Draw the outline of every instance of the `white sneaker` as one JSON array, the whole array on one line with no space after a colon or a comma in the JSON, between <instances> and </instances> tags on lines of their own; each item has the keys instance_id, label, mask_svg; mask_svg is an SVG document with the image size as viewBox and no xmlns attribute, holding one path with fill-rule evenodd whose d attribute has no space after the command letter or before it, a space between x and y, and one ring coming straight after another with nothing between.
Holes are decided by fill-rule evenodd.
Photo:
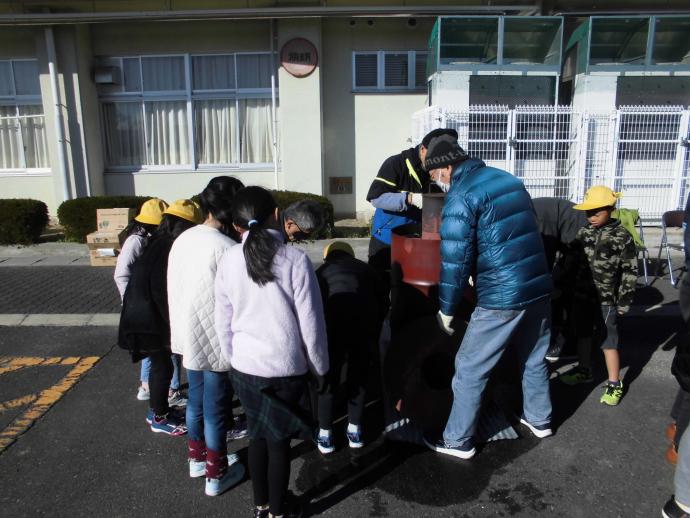
<instances>
[{"instance_id":1,"label":"white sneaker","mask_svg":"<svg viewBox=\"0 0 690 518\"><path fill-rule=\"evenodd\" d=\"M168 399L168 403L170 407L186 407L187 403L187 398L183 397L179 390L175 390L169 395Z\"/></svg>"},{"instance_id":2,"label":"white sneaker","mask_svg":"<svg viewBox=\"0 0 690 518\"><path fill-rule=\"evenodd\" d=\"M137 392L137 400L144 401L146 401L150 399L150 394L148 389L141 385L140 385Z\"/></svg>"},{"instance_id":3,"label":"white sneaker","mask_svg":"<svg viewBox=\"0 0 690 518\"><path fill-rule=\"evenodd\" d=\"M192 459L188 459L189 467L189 476L192 478L197 478L205 476L206 465L206 461L199 461Z\"/></svg>"},{"instance_id":4,"label":"white sneaker","mask_svg":"<svg viewBox=\"0 0 690 518\"><path fill-rule=\"evenodd\" d=\"M205 476L206 465L206 461L199 461L192 459L188 459L189 467L189 476L192 478L197 478ZM238 462L239 458L237 454L233 453L227 455L228 459L228 466Z\"/></svg>"},{"instance_id":5,"label":"white sneaker","mask_svg":"<svg viewBox=\"0 0 690 518\"><path fill-rule=\"evenodd\" d=\"M226 491L241 481L245 473L245 469L243 465L237 461L240 459L235 455L228 455L228 468L224 476L219 479L212 479L206 478L205 493L208 496L216 496Z\"/></svg>"}]
</instances>

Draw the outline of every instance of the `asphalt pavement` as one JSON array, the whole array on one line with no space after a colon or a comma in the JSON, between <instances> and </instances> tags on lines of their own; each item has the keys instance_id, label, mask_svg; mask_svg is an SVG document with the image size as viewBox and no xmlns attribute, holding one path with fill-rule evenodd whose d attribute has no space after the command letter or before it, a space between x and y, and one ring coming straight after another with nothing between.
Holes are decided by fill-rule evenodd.
<instances>
[{"instance_id":1,"label":"asphalt pavement","mask_svg":"<svg viewBox=\"0 0 690 518\"><path fill-rule=\"evenodd\" d=\"M519 425L520 439L486 444L472 461L459 461L410 444L385 442L380 432L380 405L374 393L365 417L367 446L358 452L345 447L343 422L336 428L339 450L324 459L312 444L294 440L291 489L304 498L309 514L338 517L392 516L487 517L491 516L644 517L659 516L659 510L672 491L673 468L663 460L667 442L663 434L677 386L668 369L682 328L677 311L677 290L665 279L658 279L649 287L639 289L633 314L621 319L622 362L628 392L619 407L611 408L598 403L606 372L597 356L594 384L570 388L552 380L555 436L540 441ZM147 404L134 399L139 370L116 345L116 327L89 323L68 326L67 316L106 314L116 318L120 302L111 280L112 268L73 266L0 267L0 316L9 314L52 315L66 320L41 326L41 318L25 318L24 325L0 325L0 515L9 517L38 516L249 516L251 512L251 483L247 479L221 497L205 497L202 480L188 478L185 440L151 433L144 421ZM246 440L230 443L229 449L246 456ZM504 392L519 393L515 386L501 385Z\"/></svg>"}]
</instances>

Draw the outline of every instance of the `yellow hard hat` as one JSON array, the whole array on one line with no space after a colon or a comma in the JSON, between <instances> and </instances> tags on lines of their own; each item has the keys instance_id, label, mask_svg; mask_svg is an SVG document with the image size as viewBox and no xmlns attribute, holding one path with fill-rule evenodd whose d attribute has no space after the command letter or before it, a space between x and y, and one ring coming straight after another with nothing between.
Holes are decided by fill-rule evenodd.
<instances>
[{"instance_id":1,"label":"yellow hard hat","mask_svg":"<svg viewBox=\"0 0 690 518\"><path fill-rule=\"evenodd\" d=\"M594 186L587 190L587 191L583 202L572 207L577 210L589 210L611 206L615 206L618 200L622 195L621 193L617 193L608 187L604 186Z\"/></svg>"},{"instance_id":2,"label":"yellow hard hat","mask_svg":"<svg viewBox=\"0 0 690 518\"><path fill-rule=\"evenodd\" d=\"M146 201L142 206L138 214L134 219L140 223L154 225L159 225L162 219L164 211L168 208L168 204L164 200L157 198L153 198Z\"/></svg>"},{"instance_id":3,"label":"yellow hard hat","mask_svg":"<svg viewBox=\"0 0 690 518\"><path fill-rule=\"evenodd\" d=\"M323 251L323 255L324 261L330 253L336 251L341 251L346 253L354 257L354 252L352 248L348 243L341 241L334 241L326 246Z\"/></svg>"},{"instance_id":4,"label":"yellow hard hat","mask_svg":"<svg viewBox=\"0 0 690 518\"><path fill-rule=\"evenodd\" d=\"M191 200L187 199L180 199L172 203L164 212L164 214L171 214L191 222L199 224L203 222L202 212L198 204Z\"/></svg>"}]
</instances>

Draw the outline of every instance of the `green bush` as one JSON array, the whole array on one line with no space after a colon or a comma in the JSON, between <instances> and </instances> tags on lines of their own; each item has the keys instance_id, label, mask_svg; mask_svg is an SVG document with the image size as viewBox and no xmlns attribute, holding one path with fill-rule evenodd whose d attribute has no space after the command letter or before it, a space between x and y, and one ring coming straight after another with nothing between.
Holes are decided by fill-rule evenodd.
<instances>
[{"instance_id":1,"label":"green bush","mask_svg":"<svg viewBox=\"0 0 690 518\"><path fill-rule=\"evenodd\" d=\"M313 200L318 202L323 206L325 213L326 223L323 229L314 237L319 239L332 237L334 226L334 208L331 202L325 197L309 193L303 193L291 191L277 191L273 190L272 194L279 208L283 209L295 202L302 200Z\"/></svg>"},{"instance_id":2,"label":"green bush","mask_svg":"<svg viewBox=\"0 0 690 518\"><path fill-rule=\"evenodd\" d=\"M58 208L58 217L60 224L64 227L65 239L69 241L85 242L86 235L97 230L96 210L114 208L134 208L138 211L143 203L152 197L146 196L93 196L64 201Z\"/></svg>"},{"instance_id":3,"label":"green bush","mask_svg":"<svg viewBox=\"0 0 690 518\"><path fill-rule=\"evenodd\" d=\"M0 199L0 244L29 244L37 241L49 221L48 214L48 210L46 204L40 201L31 199Z\"/></svg>"}]
</instances>

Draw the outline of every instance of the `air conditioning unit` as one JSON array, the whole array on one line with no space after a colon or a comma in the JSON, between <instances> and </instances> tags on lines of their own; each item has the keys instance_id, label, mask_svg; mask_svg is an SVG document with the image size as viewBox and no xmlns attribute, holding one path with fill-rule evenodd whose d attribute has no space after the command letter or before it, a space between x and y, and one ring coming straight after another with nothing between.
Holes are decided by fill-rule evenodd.
<instances>
[{"instance_id":1,"label":"air conditioning unit","mask_svg":"<svg viewBox=\"0 0 690 518\"><path fill-rule=\"evenodd\" d=\"M107 85L115 85L120 84L121 71L120 71L119 67L113 66L98 66L94 68L94 81L96 84Z\"/></svg>"}]
</instances>

